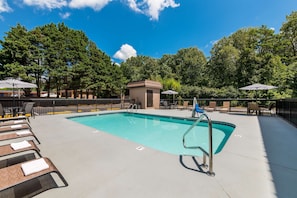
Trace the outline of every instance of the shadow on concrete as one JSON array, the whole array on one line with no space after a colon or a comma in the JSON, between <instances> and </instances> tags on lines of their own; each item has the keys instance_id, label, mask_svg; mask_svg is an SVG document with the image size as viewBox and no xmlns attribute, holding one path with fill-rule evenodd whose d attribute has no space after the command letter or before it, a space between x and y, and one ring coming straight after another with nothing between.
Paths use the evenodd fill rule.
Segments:
<instances>
[{"instance_id":1,"label":"shadow on concrete","mask_svg":"<svg viewBox=\"0 0 297 198\"><path fill-rule=\"evenodd\" d=\"M281 118L276 116L258 116L259 125L261 130L262 135L267 156L266 155L269 165L273 181L276 191L276 196L280 198L284 198L295 197L297 196L297 135L297 128L287 122Z\"/></svg>"},{"instance_id":2,"label":"shadow on concrete","mask_svg":"<svg viewBox=\"0 0 297 198\"><path fill-rule=\"evenodd\" d=\"M205 165L203 164L199 164L197 160L194 156L186 156L180 155L179 158L179 160L182 166L187 169L193 171L207 174L208 172L203 170L204 167L205 169ZM188 164L192 164L190 165L186 165L186 163ZM187 159L184 159L185 158Z\"/></svg>"}]
</instances>

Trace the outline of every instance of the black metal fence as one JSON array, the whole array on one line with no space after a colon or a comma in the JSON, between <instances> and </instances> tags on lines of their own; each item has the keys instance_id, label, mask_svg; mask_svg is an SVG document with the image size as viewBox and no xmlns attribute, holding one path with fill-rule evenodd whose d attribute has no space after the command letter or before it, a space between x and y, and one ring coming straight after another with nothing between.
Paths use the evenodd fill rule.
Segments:
<instances>
[{"instance_id":1,"label":"black metal fence","mask_svg":"<svg viewBox=\"0 0 297 198\"><path fill-rule=\"evenodd\" d=\"M130 99L122 100L118 98L96 99L75 99L53 98L19 98L1 97L0 102L4 108L9 108L17 106L21 107L24 102L35 102L34 108L34 112L38 115L50 115L66 113L85 112L99 111L106 110L112 110L123 109L127 108L132 101ZM258 99L257 102L263 105L267 104L271 102L276 102L276 114L281 117L293 124L297 127L297 99L288 99L272 100ZM212 99L201 99L197 98L197 99L201 106L208 105L209 101L216 101L219 107L223 101L231 101L231 106L239 106L246 107L247 103L251 101L255 101L255 99ZM189 101L191 105L193 99L183 99L183 101ZM177 101L180 103L181 101Z\"/></svg>"},{"instance_id":2,"label":"black metal fence","mask_svg":"<svg viewBox=\"0 0 297 198\"><path fill-rule=\"evenodd\" d=\"M281 99L276 101L277 103L276 102L277 110L276 108L277 114L277 115L283 118L289 122L297 126L297 99Z\"/></svg>"},{"instance_id":3,"label":"black metal fence","mask_svg":"<svg viewBox=\"0 0 297 198\"><path fill-rule=\"evenodd\" d=\"M7 98L1 98L0 101L4 109L8 109L12 107L17 107L15 106L21 107L24 102L35 102L34 107L34 113L37 115L49 115L69 113L82 112L87 112L107 110L114 110L127 108L130 104L130 100L122 100L118 98L100 99L74 99L52 98L23 98L19 99Z\"/></svg>"}]
</instances>

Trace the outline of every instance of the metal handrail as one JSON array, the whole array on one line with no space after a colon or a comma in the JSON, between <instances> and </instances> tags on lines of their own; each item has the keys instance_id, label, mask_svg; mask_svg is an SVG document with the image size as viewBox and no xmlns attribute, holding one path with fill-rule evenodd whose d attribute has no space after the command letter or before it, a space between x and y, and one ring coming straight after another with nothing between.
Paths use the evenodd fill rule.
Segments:
<instances>
[{"instance_id":1,"label":"metal handrail","mask_svg":"<svg viewBox=\"0 0 297 198\"><path fill-rule=\"evenodd\" d=\"M203 165L207 166L206 165L206 156L208 156L209 160L209 168L207 174L211 176L214 176L215 174L213 171L213 150L212 133L212 123L211 119L206 115L208 114L202 113L199 117L192 125L184 134L183 137L183 144L184 148L193 149L200 149L203 153ZM209 136L209 152L208 152L201 147L199 146L194 147L190 147L186 146L185 141L185 136L203 119L204 116L206 118L208 122Z\"/></svg>"}]
</instances>

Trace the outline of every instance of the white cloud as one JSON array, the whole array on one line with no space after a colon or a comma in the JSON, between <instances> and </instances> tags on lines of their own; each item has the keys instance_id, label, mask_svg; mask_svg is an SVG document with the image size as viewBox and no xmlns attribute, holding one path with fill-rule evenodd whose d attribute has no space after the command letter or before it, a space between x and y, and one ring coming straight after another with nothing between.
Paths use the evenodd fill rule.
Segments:
<instances>
[{"instance_id":1,"label":"white cloud","mask_svg":"<svg viewBox=\"0 0 297 198\"><path fill-rule=\"evenodd\" d=\"M127 0L127 2L129 6L133 11L143 13L141 9L139 9L137 4L136 1L137 0Z\"/></svg>"},{"instance_id":2,"label":"white cloud","mask_svg":"<svg viewBox=\"0 0 297 198\"><path fill-rule=\"evenodd\" d=\"M9 7L9 6L6 0L0 0L0 13L3 12L9 12L13 10Z\"/></svg>"},{"instance_id":3,"label":"white cloud","mask_svg":"<svg viewBox=\"0 0 297 198\"><path fill-rule=\"evenodd\" d=\"M115 53L113 57L117 59L123 60L124 61L131 57L135 57L137 56L137 52L136 51L133 47L128 44L123 44L120 49L121 50L119 50Z\"/></svg>"},{"instance_id":4,"label":"white cloud","mask_svg":"<svg viewBox=\"0 0 297 198\"><path fill-rule=\"evenodd\" d=\"M53 9L65 7L67 6L71 8L79 9L89 7L97 12L114 0L22 0L25 5L34 6L44 9ZM175 4L175 0L123 0L121 1L128 5L130 9L134 11L139 13L144 14L150 17L150 20L158 20L160 14L164 9L169 8L175 8L180 6L180 4L176 3ZM0 13L2 12L11 10L7 3L7 0L0 0ZM68 17L70 16L64 15L60 17Z\"/></svg>"},{"instance_id":5,"label":"white cloud","mask_svg":"<svg viewBox=\"0 0 297 198\"><path fill-rule=\"evenodd\" d=\"M130 8L135 11L138 12L143 13L149 16L151 20L158 20L160 12L169 7L174 8L178 7L181 5L174 2L176 1L172 0L144 0L140 1L136 0L127 0L127 2Z\"/></svg>"},{"instance_id":6,"label":"white cloud","mask_svg":"<svg viewBox=\"0 0 297 198\"><path fill-rule=\"evenodd\" d=\"M24 4L31 6L35 6L39 7L43 9L48 9L63 8L61 7L67 6L67 1L65 0L23 0Z\"/></svg>"},{"instance_id":7,"label":"white cloud","mask_svg":"<svg viewBox=\"0 0 297 198\"><path fill-rule=\"evenodd\" d=\"M64 13L59 13L59 14L62 19L66 19L70 17L71 14L68 12Z\"/></svg>"},{"instance_id":8,"label":"white cloud","mask_svg":"<svg viewBox=\"0 0 297 198\"><path fill-rule=\"evenodd\" d=\"M97 11L100 10L110 2L113 0L71 0L69 4L69 7L74 8L80 8L89 7Z\"/></svg>"}]
</instances>

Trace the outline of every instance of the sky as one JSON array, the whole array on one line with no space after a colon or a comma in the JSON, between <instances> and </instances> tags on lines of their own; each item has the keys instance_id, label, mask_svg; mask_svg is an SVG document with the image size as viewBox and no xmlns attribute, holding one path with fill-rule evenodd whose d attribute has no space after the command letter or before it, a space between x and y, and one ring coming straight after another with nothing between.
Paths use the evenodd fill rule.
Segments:
<instances>
[{"instance_id":1,"label":"sky","mask_svg":"<svg viewBox=\"0 0 297 198\"><path fill-rule=\"evenodd\" d=\"M290 15L293 11L297 11L297 0L179 0L0 0L0 40L4 40L5 33L8 32L19 23L29 31L36 27L45 25L51 23L63 23L71 29L83 31L89 39L95 43L99 49L107 54L113 62L120 63L133 56L141 55L156 58L160 58L166 54L176 54L178 50L191 47L195 47L202 51L206 57L210 56L210 51L214 43L224 37L227 37L242 28L266 26L274 30L277 34L283 23L286 22L286 16Z\"/></svg>"}]
</instances>

